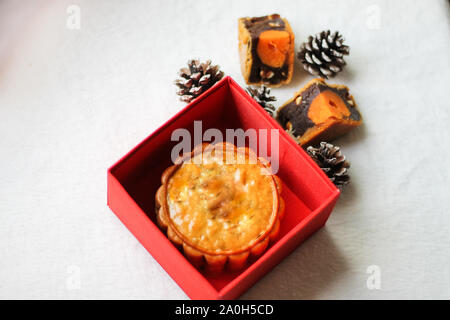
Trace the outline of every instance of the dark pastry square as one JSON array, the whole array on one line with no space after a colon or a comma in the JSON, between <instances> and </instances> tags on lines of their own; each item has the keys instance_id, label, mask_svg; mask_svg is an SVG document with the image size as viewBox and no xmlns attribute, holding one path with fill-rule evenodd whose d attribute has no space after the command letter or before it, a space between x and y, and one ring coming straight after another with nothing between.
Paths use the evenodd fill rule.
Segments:
<instances>
[{"instance_id":1,"label":"dark pastry square","mask_svg":"<svg viewBox=\"0 0 450 320\"><path fill-rule=\"evenodd\" d=\"M278 122L295 137L299 144L304 147L311 145L316 145L323 141L328 142L348 132L362 123L362 117L357 107L353 97L349 94L349 90L346 86L327 84L323 79L317 78L309 82L289 100L280 107L277 117Z\"/></svg>"},{"instance_id":2,"label":"dark pastry square","mask_svg":"<svg viewBox=\"0 0 450 320\"><path fill-rule=\"evenodd\" d=\"M277 86L289 83L292 79L294 60L294 35L287 20L282 18L277 14L273 14L267 16L250 18L248 17L238 19L239 35L239 48L242 73L247 84L263 84L271 86Z\"/></svg>"}]
</instances>

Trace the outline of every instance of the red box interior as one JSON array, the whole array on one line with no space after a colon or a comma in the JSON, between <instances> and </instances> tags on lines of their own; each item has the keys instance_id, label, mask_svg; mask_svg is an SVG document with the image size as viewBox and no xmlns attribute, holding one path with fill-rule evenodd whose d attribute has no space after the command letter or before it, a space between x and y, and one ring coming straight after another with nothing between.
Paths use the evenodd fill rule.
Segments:
<instances>
[{"instance_id":1,"label":"red box interior","mask_svg":"<svg viewBox=\"0 0 450 320\"><path fill-rule=\"evenodd\" d=\"M226 77L181 111L142 142L108 170L108 204L126 226L191 298L209 299L226 298L236 298L296 247L302 241L325 223L339 195L338 190L309 157L249 95L230 78ZM279 237L259 259L240 272L225 273L220 276L212 277L206 276L192 266L186 258L170 242L155 224L154 195L160 184L160 177L165 168L172 164L170 157L172 148L179 141L171 141L171 133L178 128L185 128L193 134L194 120L202 120L202 131L215 127L223 132L226 128L258 129L279 129L279 170L277 174L283 182L284 187L282 195L286 203L286 213L282 223ZM269 157L275 150L270 150L270 133L266 143Z\"/></svg>"}]
</instances>

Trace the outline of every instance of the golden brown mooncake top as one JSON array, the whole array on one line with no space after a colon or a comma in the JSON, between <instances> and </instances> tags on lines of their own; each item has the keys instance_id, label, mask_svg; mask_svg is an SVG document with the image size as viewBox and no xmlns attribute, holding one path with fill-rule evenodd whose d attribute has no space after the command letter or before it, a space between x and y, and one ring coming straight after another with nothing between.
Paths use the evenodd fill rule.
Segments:
<instances>
[{"instance_id":1,"label":"golden brown mooncake top","mask_svg":"<svg viewBox=\"0 0 450 320\"><path fill-rule=\"evenodd\" d=\"M180 237L190 245L205 252L229 254L243 251L251 247L255 244L270 231L277 217L278 203L278 193L274 179L270 173L270 169L264 164L248 149L238 149L234 147L197 154L189 161L182 162L168 180L166 196L170 223Z\"/></svg>"}]
</instances>

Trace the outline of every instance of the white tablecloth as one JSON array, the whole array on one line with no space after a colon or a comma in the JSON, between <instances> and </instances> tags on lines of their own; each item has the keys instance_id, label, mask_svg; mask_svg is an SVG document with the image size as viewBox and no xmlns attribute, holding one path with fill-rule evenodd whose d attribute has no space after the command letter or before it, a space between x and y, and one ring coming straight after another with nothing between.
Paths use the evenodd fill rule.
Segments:
<instances>
[{"instance_id":1,"label":"white tablecloth","mask_svg":"<svg viewBox=\"0 0 450 320\"><path fill-rule=\"evenodd\" d=\"M242 16L255 16L278 12L288 19L296 35L296 48L309 35L328 28L341 31L351 48L347 69L330 82L349 85L364 117L365 124L336 142L351 161L352 184L345 190L325 228L310 238L245 294L242 298L333 299L450 298L450 204L449 51L449 6L447 1L165 1L1 1L0 9L0 298L158 298L163 299L188 298L184 293L106 206L106 169L183 106L176 96L173 81L179 69L192 57L210 58L242 85L237 48L237 19ZM279 98L278 106L311 78L296 61L293 83L271 91ZM74 14L80 9L80 29Z\"/></svg>"}]
</instances>

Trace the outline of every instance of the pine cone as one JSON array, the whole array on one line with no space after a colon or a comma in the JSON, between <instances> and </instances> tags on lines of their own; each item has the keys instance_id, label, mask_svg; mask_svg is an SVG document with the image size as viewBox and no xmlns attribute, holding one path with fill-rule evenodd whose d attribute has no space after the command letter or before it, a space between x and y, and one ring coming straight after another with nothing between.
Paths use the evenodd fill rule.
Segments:
<instances>
[{"instance_id":1,"label":"pine cone","mask_svg":"<svg viewBox=\"0 0 450 320\"><path fill-rule=\"evenodd\" d=\"M188 60L188 68L181 68L179 74L180 78L174 81L180 90L176 93L181 96L179 100L189 103L205 91L211 87L223 77L224 73L220 70L218 65L211 65L211 60L208 60L204 63L202 63L198 60Z\"/></svg>"},{"instance_id":2,"label":"pine cone","mask_svg":"<svg viewBox=\"0 0 450 320\"><path fill-rule=\"evenodd\" d=\"M270 89L263 85L262 87L256 88L249 86L246 89L253 99L254 99L260 104L262 108L266 111L273 117L275 110L276 110L273 104L269 103L276 100L275 96L270 96Z\"/></svg>"},{"instance_id":3,"label":"pine cone","mask_svg":"<svg viewBox=\"0 0 450 320\"><path fill-rule=\"evenodd\" d=\"M297 56L302 63L305 70L311 74L317 76L327 79L334 76L343 69L346 64L342 56L349 54L349 47L343 44L344 40L342 36L336 31L332 35L328 29L314 36L309 36L307 41L302 44Z\"/></svg>"},{"instance_id":4,"label":"pine cone","mask_svg":"<svg viewBox=\"0 0 450 320\"><path fill-rule=\"evenodd\" d=\"M329 143L321 142L320 147L316 148L311 146L307 148L307 152L312 158L327 175L330 179L337 187L341 189L350 182L350 177L348 174L348 168L350 167L350 163L346 160L345 156L341 154L340 148Z\"/></svg>"}]
</instances>

